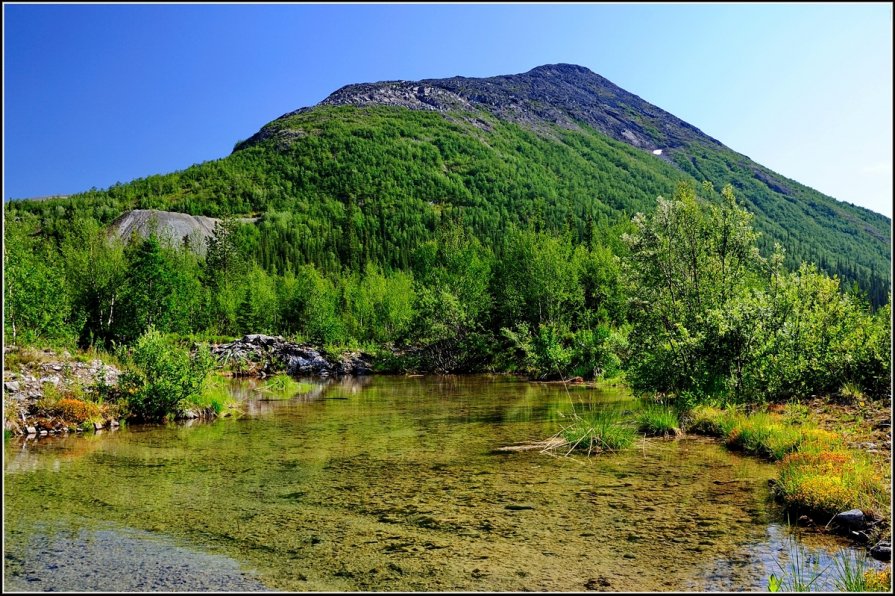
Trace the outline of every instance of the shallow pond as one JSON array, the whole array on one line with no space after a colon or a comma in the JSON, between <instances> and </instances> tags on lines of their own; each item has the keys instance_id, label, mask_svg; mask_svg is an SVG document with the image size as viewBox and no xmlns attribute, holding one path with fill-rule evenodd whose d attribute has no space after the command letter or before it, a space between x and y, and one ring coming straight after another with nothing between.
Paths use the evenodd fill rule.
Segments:
<instances>
[{"instance_id":1,"label":"shallow pond","mask_svg":"<svg viewBox=\"0 0 895 596\"><path fill-rule=\"evenodd\" d=\"M374 377L318 385L311 393L288 399L259 399L250 382L233 383L232 390L246 400L244 416L188 425L140 425L84 437L6 441L4 462L6 590L375 591L576 591L765 590L768 576L784 565L793 539L767 489L775 466L731 453L708 439L643 440L626 452L589 457L552 455L534 451L495 453L498 447L554 436L574 410L585 406L635 408L637 404L622 392L522 382L508 377ZM811 534L801 541L822 567L842 544Z\"/></svg>"}]
</instances>

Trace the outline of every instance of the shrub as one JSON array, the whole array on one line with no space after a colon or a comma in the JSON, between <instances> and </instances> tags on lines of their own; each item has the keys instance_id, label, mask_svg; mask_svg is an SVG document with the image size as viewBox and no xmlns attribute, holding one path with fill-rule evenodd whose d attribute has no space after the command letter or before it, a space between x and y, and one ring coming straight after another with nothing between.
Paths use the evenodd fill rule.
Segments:
<instances>
[{"instance_id":1,"label":"shrub","mask_svg":"<svg viewBox=\"0 0 895 596\"><path fill-rule=\"evenodd\" d=\"M72 421L81 423L101 417L101 412L99 406L93 403L71 398L63 398L58 401L55 407L56 412L67 421Z\"/></svg>"},{"instance_id":2,"label":"shrub","mask_svg":"<svg viewBox=\"0 0 895 596\"><path fill-rule=\"evenodd\" d=\"M186 350L173 345L166 341L158 331L151 327L135 343L131 358L134 369L123 375L121 383L133 414L142 419L153 420L173 417L200 398L206 378L212 367L212 359L206 346L201 346L193 356Z\"/></svg>"}]
</instances>

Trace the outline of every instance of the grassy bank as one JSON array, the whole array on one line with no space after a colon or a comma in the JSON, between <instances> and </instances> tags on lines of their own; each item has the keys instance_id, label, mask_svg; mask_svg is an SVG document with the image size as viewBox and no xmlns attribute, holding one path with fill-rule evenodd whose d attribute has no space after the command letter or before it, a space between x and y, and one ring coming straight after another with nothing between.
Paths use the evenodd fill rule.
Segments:
<instances>
[{"instance_id":1,"label":"grassy bank","mask_svg":"<svg viewBox=\"0 0 895 596\"><path fill-rule=\"evenodd\" d=\"M811 412L806 408L798 406L783 407L781 412L757 411L749 414L733 408L722 409L709 406L698 406L689 412L687 428L691 432L718 437L731 449L759 456L777 462L779 473L775 489L780 500L794 513L807 515L820 524L825 524L841 511L859 509L870 517L888 519L890 514L890 474L884 457L875 457L863 451L848 447L841 433L821 428L807 419Z\"/></svg>"},{"instance_id":2,"label":"grassy bank","mask_svg":"<svg viewBox=\"0 0 895 596\"><path fill-rule=\"evenodd\" d=\"M776 464L779 473L773 486L776 496L786 507L793 520L805 515L818 525L825 526L841 511L860 509L869 520L888 520L891 514L890 499L890 447L869 429L885 407L880 403L876 404L877 414L868 414L865 401L857 401L850 407L840 406L822 409L822 401L815 400L810 406L802 404L773 405L750 411L743 408L700 405L682 413L667 405L646 402L632 412L624 413L616 409L593 408L574 413L555 438L563 440L554 447L557 451L594 453L618 451L630 447L639 436L676 436L685 428L689 433L718 437L728 449L763 458ZM873 437L879 443L856 443L854 438ZM871 534L888 531L885 523L876 525ZM856 445L884 448L855 448Z\"/></svg>"}]
</instances>

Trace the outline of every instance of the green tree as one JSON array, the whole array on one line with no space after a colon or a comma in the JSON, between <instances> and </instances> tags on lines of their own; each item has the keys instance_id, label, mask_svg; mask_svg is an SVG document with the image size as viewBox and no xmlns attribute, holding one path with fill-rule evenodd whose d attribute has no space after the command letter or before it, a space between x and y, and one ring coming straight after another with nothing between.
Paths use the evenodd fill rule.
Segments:
<instances>
[{"instance_id":1,"label":"green tree","mask_svg":"<svg viewBox=\"0 0 895 596\"><path fill-rule=\"evenodd\" d=\"M724 188L720 205L698 199L694 187L682 183L671 201L659 198L656 210L650 215L637 214L634 219L635 231L624 236L630 250L627 271L633 328L629 338L631 353L628 376L635 390L704 395L740 395L743 384L732 371L743 368L754 331L753 311L745 307L750 292L761 285L760 276L766 265L755 244L757 235L751 226L752 216L736 204L731 187ZM704 186L703 191L712 195L711 186Z\"/></svg>"},{"instance_id":2,"label":"green tree","mask_svg":"<svg viewBox=\"0 0 895 596\"><path fill-rule=\"evenodd\" d=\"M64 239L60 247L61 256L65 266L66 281L73 300L73 319L82 322L79 326L79 342L82 346L106 342L114 337L113 333L121 307L121 297L126 267L123 242L114 238L108 238L99 224L91 218L73 220L70 232Z\"/></svg>"},{"instance_id":3,"label":"green tree","mask_svg":"<svg viewBox=\"0 0 895 596\"><path fill-rule=\"evenodd\" d=\"M212 235L206 238L206 257L203 275L206 285L214 287L227 282L245 273L248 268L247 260L243 250L238 240L238 228L240 224L236 219L228 217L218 222L213 230Z\"/></svg>"},{"instance_id":4,"label":"green tree","mask_svg":"<svg viewBox=\"0 0 895 596\"><path fill-rule=\"evenodd\" d=\"M122 303L121 314L116 325L117 335L126 341L133 341L152 326L166 332L188 333L196 327L202 296L197 262L193 254L164 247L155 233L151 233L146 239L133 238L125 252L127 267L122 290Z\"/></svg>"},{"instance_id":5,"label":"green tree","mask_svg":"<svg viewBox=\"0 0 895 596\"><path fill-rule=\"evenodd\" d=\"M71 300L66 287L63 269L60 263L39 240L37 225L33 220L23 218L18 221L7 220L4 241L4 332L7 343L32 343L49 340L67 342L72 338L72 330L69 321L71 314Z\"/></svg>"}]
</instances>

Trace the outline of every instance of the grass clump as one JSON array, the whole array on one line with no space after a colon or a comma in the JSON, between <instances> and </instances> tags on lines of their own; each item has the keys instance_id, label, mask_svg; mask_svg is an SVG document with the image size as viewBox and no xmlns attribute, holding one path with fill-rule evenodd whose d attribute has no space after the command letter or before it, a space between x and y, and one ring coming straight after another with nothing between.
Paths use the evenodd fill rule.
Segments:
<instances>
[{"instance_id":1,"label":"grass clump","mask_svg":"<svg viewBox=\"0 0 895 596\"><path fill-rule=\"evenodd\" d=\"M805 512L817 517L829 519L841 511L858 508L866 512L886 511L889 499L885 489L889 484L884 471L870 460L864 453L846 448L838 434L815 427L806 420L807 412L800 408L788 407L781 413L756 412L749 415L741 414L732 409L721 409L709 406L699 406L690 412L690 431L721 437L729 448L764 457L778 462L779 472L775 490L779 499L790 509Z\"/></svg>"},{"instance_id":2,"label":"grass clump","mask_svg":"<svg viewBox=\"0 0 895 596\"><path fill-rule=\"evenodd\" d=\"M297 382L288 375L284 374L279 374L266 381L263 387L263 390L277 392L291 392L299 386L299 383Z\"/></svg>"},{"instance_id":3,"label":"grass clump","mask_svg":"<svg viewBox=\"0 0 895 596\"><path fill-rule=\"evenodd\" d=\"M228 390L227 381L221 376L214 374L210 374L206 379L200 395L193 400L195 405L201 410L208 412L213 412L215 416L220 416L230 411L234 411L238 410L239 403Z\"/></svg>"},{"instance_id":4,"label":"grass clump","mask_svg":"<svg viewBox=\"0 0 895 596\"><path fill-rule=\"evenodd\" d=\"M857 508L867 512L882 511L888 499L884 487L887 483L881 470L860 452L847 450L833 451L806 451L787 455L779 464L777 492L786 505L796 509L806 510L829 519L841 511Z\"/></svg>"},{"instance_id":5,"label":"grass clump","mask_svg":"<svg viewBox=\"0 0 895 596\"><path fill-rule=\"evenodd\" d=\"M640 411L637 418L638 428L640 432L650 436L658 436L677 435L681 433L677 412L673 408L661 404L651 403L647 403Z\"/></svg>"},{"instance_id":6,"label":"grass clump","mask_svg":"<svg viewBox=\"0 0 895 596\"><path fill-rule=\"evenodd\" d=\"M629 447L636 438L636 431L631 425L625 422L618 411L606 409L592 409L580 414L575 414L572 423L561 431L560 436L564 439L569 450L579 450L589 452L616 451Z\"/></svg>"},{"instance_id":7,"label":"grass clump","mask_svg":"<svg viewBox=\"0 0 895 596\"><path fill-rule=\"evenodd\" d=\"M799 428L786 424L782 417L778 415L759 412L746 417L741 417L727 435L725 439L726 443L729 447L776 460L782 459L785 455L798 449L803 434Z\"/></svg>"},{"instance_id":8,"label":"grass clump","mask_svg":"<svg viewBox=\"0 0 895 596\"><path fill-rule=\"evenodd\" d=\"M867 398L865 394L859 386L855 383L847 382L841 387L839 393L840 398L851 403L857 403L864 402Z\"/></svg>"},{"instance_id":9,"label":"grass clump","mask_svg":"<svg viewBox=\"0 0 895 596\"><path fill-rule=\"evenodd\" d=\"M694 408L690 411L690 422L688 427L691 432L712 436L721 437L727 437L733 429L740 422L741 415L731 408L722 409L713 406L701 405Z\"/></svg>"},{"instance_id":10,"label":"grass clump","mask_svg":"<svg viewBox=\"0 0 895 596\"><path fill-rule=\"evenodd\" d=\"M757 412L748 415L742 414L731 408L722 409L710 406L699 406L690 411L690 422L688 427L691 432L720 437L729 448L764 457L777 461L789 454L805 447L814 449L830 447L839 440L837 435L814 427L800 419L794 422L788 412L782 415L777 413Z\"/></svg>"}]
</instances>

